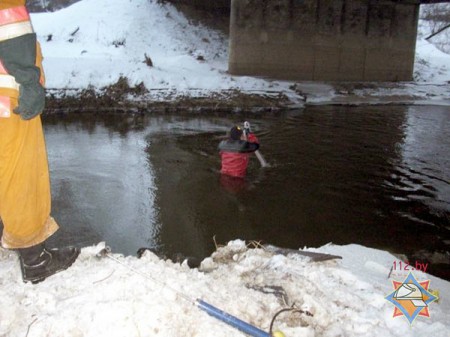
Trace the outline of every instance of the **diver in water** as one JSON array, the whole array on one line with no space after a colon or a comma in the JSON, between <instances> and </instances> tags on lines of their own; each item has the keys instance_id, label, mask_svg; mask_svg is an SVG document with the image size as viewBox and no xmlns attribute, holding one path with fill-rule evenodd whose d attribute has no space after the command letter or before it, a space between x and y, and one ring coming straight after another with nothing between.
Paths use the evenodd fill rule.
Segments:
<instances>
[{"instance_id":1,"label":"diver in water","mask_svg":"<svg viewBox=\"0 0 450 337\"><path fill-rule=\"evenodd\" d=\"M221 174L238 178L244 178L246 175L250 155L259 149L259 142L256 136L251 132L249 128L242 129L240 126L233 126L230 130L228 138L220 142L218 147L221 158Z\"/></svg>"}]
</instances>

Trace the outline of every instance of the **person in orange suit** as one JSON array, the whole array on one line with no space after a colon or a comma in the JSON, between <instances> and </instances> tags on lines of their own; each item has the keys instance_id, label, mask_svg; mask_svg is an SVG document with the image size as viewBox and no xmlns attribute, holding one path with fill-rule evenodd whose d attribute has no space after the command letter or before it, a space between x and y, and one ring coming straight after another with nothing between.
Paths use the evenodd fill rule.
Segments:
<instances>
[{"instance_id":1,"label":"person in orange suit","mask_svg":"<svg viewBox=\"0 0 450 337\"><path fill-rule=\"evenodd\" d=\"M58 272L67 269L78 257L80 250L74 247L52 248L46 247L45 241L57 231L59 226L51 216L51 198L49 172L46 146L40 117L45 105L44 73L42 67L42 56L24 0L0 0L0 215L3 225L1 244L3 248L14 250L18 252L23 281L37 283Z\"/></svg>"}]
</instances>

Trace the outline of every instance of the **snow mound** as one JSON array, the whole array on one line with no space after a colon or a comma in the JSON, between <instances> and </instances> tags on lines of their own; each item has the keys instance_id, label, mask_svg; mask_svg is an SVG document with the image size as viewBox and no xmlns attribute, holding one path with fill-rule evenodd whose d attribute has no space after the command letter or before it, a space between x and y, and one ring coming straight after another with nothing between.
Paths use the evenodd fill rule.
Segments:
<instances>
[{"instance_id":1,"label":"snow mound","mask_svg":"<svg viewBox=\"0 0 450 337\"><path fill-rule=\"evenodd\" d=\"M385 252L356 245L338 246L330 244L320 248L310 248L302 250L338 255L344 258L314 263L309 258L296 254L276 254L263 248L247 245L243 240L235 240L220 248L201 263L200 269L190 269L187 265L162 260L148 250L140 259L116 254L104 255L99 254L105 247L104 243L82 249L80 256L72 267L36 285L22 283L17 258L14 252L0 250L0 306L9 310L0 310L0 336L75 336L165 336L207 337L246 336L241 332L210 316L193 305L196 299L201 299L263 330L268 331L273 317L282 309L296 307L298 311L288 311L279 315L273 323L274 330L281 330L288 336L416 336L432 332L435 337L446 337L450 326L447 319L450 307L446 300L450 293L450 283L423 273L416 273L417 279L431 279L431 288L439 290L442 301L430 304L431 318L419 317L411 327L404 317L393 318L393 305L384 298L392 291L392 280L396 278L401 282L405 275L389 271L396 258Z\"/></svg>"}]
</instances>

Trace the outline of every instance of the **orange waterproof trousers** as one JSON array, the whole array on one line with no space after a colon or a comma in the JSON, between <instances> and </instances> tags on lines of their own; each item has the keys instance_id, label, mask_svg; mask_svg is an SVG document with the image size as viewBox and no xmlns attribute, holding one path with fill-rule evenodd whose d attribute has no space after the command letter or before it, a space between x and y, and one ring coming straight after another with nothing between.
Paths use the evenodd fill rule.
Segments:
<instances>
[{"instance_id":1,"label":"orange waterproof trousers","mask_svg":"<svg viewBox=\"0 0 450 337\"><path fill-rule=\"evenodd\" d=\"M44 241L57 230L58 226L50 215L51 207L51 198L49 174L45 143L40 116L28 121L22 120L19 115L12 113L9 118L0 118L0 215L4 228L1 243L4 248L23 248L32 246Z\"/></svg>"}]
</instances>

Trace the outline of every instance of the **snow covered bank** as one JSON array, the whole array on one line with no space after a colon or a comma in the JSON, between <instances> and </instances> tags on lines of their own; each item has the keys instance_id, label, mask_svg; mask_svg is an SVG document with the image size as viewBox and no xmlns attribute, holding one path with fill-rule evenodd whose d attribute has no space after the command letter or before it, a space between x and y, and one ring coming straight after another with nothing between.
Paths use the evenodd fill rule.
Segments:
<instances>
[{"instance_id":1,"label":"snow covered bank","mask_svg":"<svg viewBox=\"0 0 450 337\"><path fill-rule=\"evenodd\" d=\"M51 336L105 336L224 337L245 335L239 331L208 315L191 304L185 297L195 299L199 298L267 332L273 316L281 309L294 306L313 315L287 312L279 315L274 323L274 330L282 330L287 337L309 336L421 336L446 337L450 328L448 318L450 314L450 283L420 272L413 272L418 281L431 280L430 289L439 290L439 301L429 304L429 317L418 316L411 326L405 316L393 317L394 306L384 298L393 291L392 280L403 281L408 272L398 270L390 271L396 258L388 253L355 245L342 246L328 245L311 251L339 255L343 258L316 263L298 254L278 255L238 240L220 248L202 263L201 269L191 269L185 264L175 264L170 261L163 261L148 250L141 259L114 255L121 263L107 257L96 257L102 246L84 248L80 257L71 268L36 285L22 284L17 257L10 251L0 250L0 336L16 337Z\"/></svg>"},{"instance_id":2,"label":"snow covered bank","mask_svg":"<svg viewBox=\"0 0 450 337\"><path fill-rule=\"evenodd\" d=\"M50 93L64 92L68 94L77 93L66 89L97 89L117 83L120 78L127 78L131 87L142 83L150 92L140 99L148 101L169 101L181 97L210 97L215 93L231 91L275 97L283 96L290 100L290 105L338 103L365 104L409 103L432 104L449 104L450 56L437 50L431 43L419 38L416 51L415 82L392 84L368 83L352 84L343 87L332 83L300 82L281 81L244 76L232 76L227 73L228 63L228 37L222 33L191 22L171 5L145 0L84 0L58 12L32 14L33 24L43 49L48 89Z\"/></svg>"}]
</instances>

